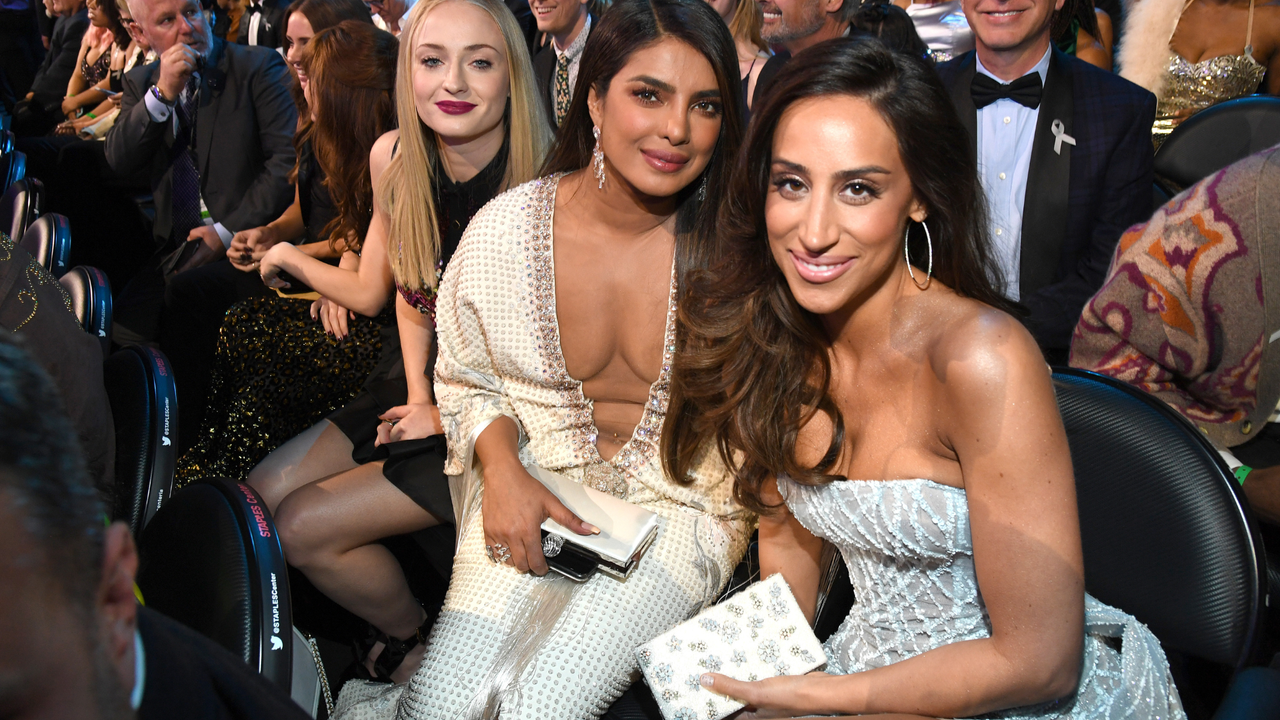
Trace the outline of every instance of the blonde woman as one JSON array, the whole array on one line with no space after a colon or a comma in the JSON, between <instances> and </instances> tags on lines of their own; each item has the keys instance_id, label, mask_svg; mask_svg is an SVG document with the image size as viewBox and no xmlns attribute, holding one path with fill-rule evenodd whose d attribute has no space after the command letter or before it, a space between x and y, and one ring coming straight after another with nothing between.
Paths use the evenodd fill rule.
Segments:
<instances>
[{"instance_id":1,"label":"blonde woman","mask_svg":"<svg viewBox=\"0 0 1280 720\"><path fill-rule=\"evenodd\" d=\"M706 0L726 23L734 39L742 84L743 96L748 108L760 73L771 54L761 34L762 20L762 12L757 0Z\"/></svg>"},{"instance_id":2,"label":"blonde woman","mask_svg":"<svg viewBox=\"0 0 1280 720\"><path fill-rule=\"evenodd\" d=\"M288 560L331 599L370 623L373 630L362 666L375 679L405 682L417 667L432 618L412 596L400 565L377 540L454 521L445 472L445 444L430 381L434 328L434 301L439 278L472 215L497 193L533 178L549 144L522 34L512 13L498 0L420 0L411 12L402 36L395 89L400 131L382 135L369 155L375 206L360 258L348 253L341 269L325 265L287 244L276 245L262 258L260 270L267 284L285 285L279 273L286 272L329 298L318 311L329 328L339 328L350 309L375 314L394 283L400 354L394 338L384 338L382 360L360 395L346 408L280 447L250 473L249 481L264 497L273 513Z\"/></svg>"}]
</instances>

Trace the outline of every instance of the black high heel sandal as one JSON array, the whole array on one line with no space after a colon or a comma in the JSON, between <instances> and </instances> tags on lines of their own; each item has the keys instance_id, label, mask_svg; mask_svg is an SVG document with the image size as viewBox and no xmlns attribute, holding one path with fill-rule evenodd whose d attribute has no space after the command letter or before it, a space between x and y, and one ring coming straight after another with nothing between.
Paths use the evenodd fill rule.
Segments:
<instances>
[{"instance_id":1,"label":"black high heel sandal","mask_svg":"<svg viewBox=\"0 0 1280 720\"><path fill-rule=\"evenodd\" d=\"M438 615L438 611L434 612L430 609L423 607L427 617L410 638L402 639L389 636L370 625L369 630L363 642L357 644L357 655L359 659L356 668L357 677L375 682L392 683L391 675L402 663L406 655L418 645L425 645L427 636ZM365 665L373 645L381 641L385 646L373 664L373 673L369 672Z\"/></svg>"}]
</instances>

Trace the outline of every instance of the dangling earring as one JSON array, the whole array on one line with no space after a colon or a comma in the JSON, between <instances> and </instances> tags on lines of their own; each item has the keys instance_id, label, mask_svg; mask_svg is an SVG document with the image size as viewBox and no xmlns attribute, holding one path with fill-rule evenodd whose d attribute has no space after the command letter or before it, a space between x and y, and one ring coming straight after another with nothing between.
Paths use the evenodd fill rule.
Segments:
<instances>
[{"instance_id":1,"label":"dangling earring","mask_svg":"<svg viewBox=\"0 0 1280 720\"><path fill-rule=\"evenodd\" d=\"M707 185L707 181L705 176L704 176L697 192L697 199L701 202L705 201L706 197Z\"/></svg>"},{"instance_id":2,"label":"dangling earring","mask_svg":"<svg viewBox=\"0 0 1280 720\"><path fill-rule=\"evenodd\" d=\"M601 132L598 126L593 126L593 135L595 139L595 145L592 154L593 161L592 162L594 175L598 182L598 189L603 189L605 180L604 157L600 142L600 138Z\"/></svg>"},{"instance_id":3,"label":"dangling earring","mask_svg":"<svg viewBox=\"0 0 1280 720\"><path fill-rule=\"evenodd\" d=\"M928 261L926 279L923 284L918 281L914 274L909 254L909 244L910 222L908 222L906 234L904 238L904 257L906 261L909 273L913 281L919 289L924 290L928 288L931 283L931 279L933 259L931 236L926 223L922 221L920 223L926 234L928 253Z\"/></svg>"}]
</instances>

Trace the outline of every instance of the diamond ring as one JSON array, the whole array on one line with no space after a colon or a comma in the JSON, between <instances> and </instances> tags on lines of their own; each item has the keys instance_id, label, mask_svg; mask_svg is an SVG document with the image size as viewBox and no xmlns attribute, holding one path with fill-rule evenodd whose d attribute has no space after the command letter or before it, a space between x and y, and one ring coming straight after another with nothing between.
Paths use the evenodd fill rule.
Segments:
<instances>
[{"instance_id":1,"label":"diamond ring","mask_svg":"<svg viewBox=\"0 0 1280 720\"><path fill-rule=\"evenodd\" d=\"M486 545L486 554L490 560L496 564L503 564L512 557L508 547L498 542L493 545Z\"/></svg>"}]
</instances>

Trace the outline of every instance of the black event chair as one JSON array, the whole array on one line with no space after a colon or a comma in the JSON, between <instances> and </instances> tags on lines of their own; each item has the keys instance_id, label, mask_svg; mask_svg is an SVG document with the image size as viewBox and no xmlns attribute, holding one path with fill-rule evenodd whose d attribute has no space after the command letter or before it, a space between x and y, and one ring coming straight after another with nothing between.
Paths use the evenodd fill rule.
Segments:
<instances>
[{"instance_id":1,"label":"black event chair","mask_svg":"<svg viewBox=\"0 0 1280 720\"><path fill-rule=\"evenodd\" d=\"M1197 113L1178 126L1168 137L1155 155L1154 168L1158 181L1170 195L1175 195L1183 189L1237 161L1280 143L1280 96L1255 95L1218 104Z\"/></svg>"},{"instance_id":2,"label":"black event chair","mask_svg":"<svg viewBox=\"0 0 1280 720\"><path fill-rule=\"evenodd\" d=\"M14 151L15 138L12 132L6 129L0 131L0 157Z\"/></svg>"},{"instance_id":3,"label":"black event chair","mask_svg":"<svg viewBox=\"0 0 1280 720\"><path fill-rule=\"evenodd\" d=\"M5 153L0 153L0 182L5 189L25 177L26 163L26 157L24 153L15 150Z\"/></svg>"},{"instance_id":4,"label":"black event chair","mask_svg":"<svg viewBox=\"0 0 1280 720\"><path fill-rule=\"evenodd\" d=\"M113 314L113 297L108 277L100 270L90 266L76 266L60 277L59 281L71 299L74 312L82 327L88 332L98 338L102 346L104 359L109 356Z\"/></svg>"},{"instance_id":5,"label":"black event chair","mask_svg":"<svg viewBox=\"0 0 1280 720\"><path fill-rule=\"evenodd\" d=\"M216 641L287 693L313 716L332 707L317 648L293 628L288 572L275 526L265 504L250 486L225 479L208 479L178 490L145 528L138 543L140 561L137 582L147 606L165 614Z\"/></svg>"},{"instance_id":6,"label":"black event chair","mask_svg":"<svg viewBox=\"0 0 1280 720\"><path fill-rule=\"evenodd\" d=\"M178 413L176 390L169 361L159 350L134 344L113 354L104 363L104 381L112 411L116 435L116 493L114 518L128 522L135 538L172 493L175 468Z\"/></svg>"},{"instance_id":7,"label":"black event chair","mask_svg":"<svg viewBox=\"0 0 1280 720\"><path fill-rule=\"evenodd\" d=\"M55 213L50 213L36 219L27 229L18 244L55 277L59 278L66 273L69 268L71 245L70 223L65 216Z\"/></svg>"},{"instance_id":8,"label":"black event chair","mask_svg":"<svg viewBox=\"0 0 1280 720\"><path fill-rule=\"evenodd\" d=\"M24 236L27 230L39 217L43 196L43 185L35 178L21 178L8 185L0 201L0 231L7 233L13 242L18 243ZM9 157L22 154L12 152ZM0 172L5 168L0 167Z\"/></svg>"}]
</instances>

